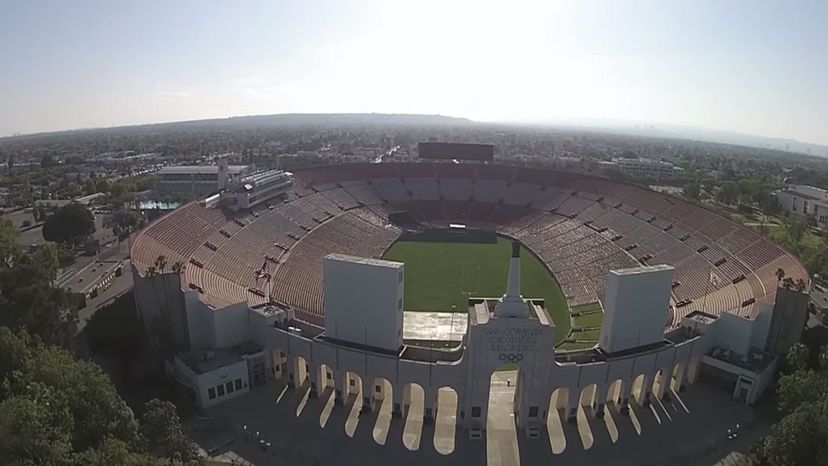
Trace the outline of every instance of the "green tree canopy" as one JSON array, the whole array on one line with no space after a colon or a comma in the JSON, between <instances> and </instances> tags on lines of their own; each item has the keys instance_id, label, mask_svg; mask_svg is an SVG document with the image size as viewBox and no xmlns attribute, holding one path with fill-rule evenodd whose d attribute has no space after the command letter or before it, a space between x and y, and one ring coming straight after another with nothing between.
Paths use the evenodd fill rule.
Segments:
<instances>
[{"instance_id":1,"label":"green tree canopy","mask_svg":"<svg viewBox=\"0 0 828 466\"><path fill-rule=\"evenodd\" d=\"M828 383L823 374L808 370L798 370L790 374L785 374L780 377L777 392L779 400L778 405L781 412L786 415L791 413L800 406L811 402L815 402L819 400L828 393Z\"/></svg>"},{"instance_id":2,"label":"green tree canopy","mask_svg":"<svg viewBox=\"0 0 828 466\"><path fill-rule=\"evenodd\" d=\"M0 270L0 325L14 329L25 329L50 344L67 345L76 330L75 316L70 306L68 295L65 291L52 285L53 272L35 264L31 258L11 268Z\"/></svg>"},{"instance_id":3,"label":"green tree canopy","mask_svg":"<svg viewBox=\"0 0 828 466\"><path fill-rule=\"evenodd\" d=\"M77 359L66 350L38 343L24 332L16 334L7 328L0 328L0 387L0 464L74 464L77 455L102 447L107 439L118 439L134 450L140 447L136 420L132 412L119 396L108 378L97 365Z\"/></svg>"},{"instance_id":4,"label":"green tree canopy","mask_svg":"<svg viewBox=\"0 0 828 466\"><path fill-rule=\"evenodd\" d=\"M828 412L826 408L828 404L824 399L822 403L806 403L800 406L774 426L771 434L763 440L761 447L764 462L773 465L796 466L805 466L828 465Z\"/></svg>"},{"instance_id":5,"label":"green tree canopy","mask_svg":"<svg viewBox=\"0 0 828 466\"><path fill-rule=\"evenodd\" d=\"M59 259L59 249L56 243L47 242L37 247L31 254L22 257L20 263L26 265L31 265L41 272L44 278L51 282L57 278L57 273L60 266Z\"/></svg>"},{"instance_id":6,"label":"green tree canopy","mask_svg":"<svg viewBox=\"0 0 828 466\"><path fill-rule=\"evenodd\" d=\"M153 399L145 404L145 411L141 418L141 425L140 432L151 451L159 456L167 458L187 464L192 464L199 461L198 451L195 445L185 435L181 425L179 417L173 404L167 401Z\"/></svg>"},{"instance_id":7,"label":"green tree canopy","mask_svg":"<svg viewBox=\"0 0 828 466\"><path fill-rule=\"evenodd\" d=\"M77 242L85 239L95 232L94 215L83 205L73 202L62 207L47 219L43 227L42 233L44 238L48 241L61 242Z\"/></svg>"},{"instance_id":8,"label":"green tree canopy","mask_svg":"<svg viewBox=\"0 0 828 466\"><path fill-rule=\"evenodd\" d=\"M701 195L701 187L699 183L694 181L694 182L689 183L685 186L684 190L684 194L690 199L698 201Z\"/></svg>"},{"instance_id":9,"label":"green tree canopy","mask_svg":"<svg viewBox=\"0 0 828 466\"><path fill-rule=\"evenodd\" d=\"M112 465L129 466L159 466L161 463L156 459L151 456L138 452L130 451L128 444L120 440L112 438L107 438L101 446L94 450L89 450L80 455L79 463L84 465L95 466L108 466Z\"/></svg>"},{"instance_id":10,"label":"green tree canopy","mask_svg":"<svg viewBox=\"0 0 828 466\"><path fill-rule=\"evenodd\" d=\"M20 250L18 242L19 238L19 232L8 219L0 218L0 267L11 267L14 263L15 259L20 256Z\"/></svg>"}]
</instances>

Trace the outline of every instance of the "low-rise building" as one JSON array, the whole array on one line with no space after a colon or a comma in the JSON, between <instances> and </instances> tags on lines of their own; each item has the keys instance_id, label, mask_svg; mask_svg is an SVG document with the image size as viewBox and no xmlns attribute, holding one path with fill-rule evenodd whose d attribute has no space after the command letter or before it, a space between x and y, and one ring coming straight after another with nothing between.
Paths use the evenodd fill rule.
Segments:
<instances>
[{"instance_id":1,"label":"low-rise building","mask_svg":"<svg viewBox=\"0 0 828 466\"><path fill-rule=\"evenodd\" d=\"M258 384L264 382L266 375L264 371L264 354L261 348L252 343L248 342L229 348L183 353L175 356L173 362L167 366L167 371L187 389L194 402L203 408L240 396L250 391L251 380Z\"/></svg>"},{"instance_id":2,"label":"low-rise building","mask_svg":"<svg viewBox=\"0 0 828 466\"><path fill-rule=\"evenodd\" d=\"M246 165L228 165L224 162L217 165L193 166L167 166L158 171L158 188L161 192L203 195L217 192L225 187L229 179L242 176L251 173L251 167Z\"/></svg>"},{"instance_id":3,"label":"low-rise building","mask_svg":"<svg viewBox=\"0 0 828 466\"><path fill-rule=\"evenodd\" d=\"M824 189L816 187L804 185L790 185L783 189L773 193L779 202L783 210L797 215L813 217L819 225L823 226L828 224L828 192Z\"/></svg>"},{"instance_id":4,"label":"low-rise building","mask_svg":"<svg viewBox=\"0 0 828 466\"><path fill-rule=\"evenodd\" d=\"M602 162L602 166L607 169L614 169L625 175L632 177L665 180L679 178L683 173L683 169L668 162L654 159L642 158L615 158L610 162Z\"/></svg>"}]
</instances>

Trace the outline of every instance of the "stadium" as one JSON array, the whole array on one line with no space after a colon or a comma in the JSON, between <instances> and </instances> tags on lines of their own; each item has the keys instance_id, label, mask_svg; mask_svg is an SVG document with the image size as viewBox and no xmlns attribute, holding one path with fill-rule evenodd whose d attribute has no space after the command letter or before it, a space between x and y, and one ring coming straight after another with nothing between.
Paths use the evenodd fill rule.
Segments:
<instances>
[{"instance_id":1,"label":"stadium","mask_svg":"<svg viewBox=\"0 0 828 466\"><path fill-rule=\"evenodd\" d=\"M405 417L417 399L427 423L448 406L454 406L457 422L474 439L485 431L491 373L504 368L517 371L514 408L516 426L532 438L555 412L564 420L574 419L580 408L601 417L607 408L626 414L630 403L646 404L681 391L704 374L725 381L734 398L752 403L766 388L776 364L775 349L790 339L792 316L803 316L808 297L780 285L779 268L792 280L809 280L804 267L787 251L735 222L684 200L607 178L541 168L499 165L487 160L442 160L439 154L416 163L373 163L315 167L294 171L292 181L241 209L228 207L221 194L189 204L157 220L138 235L130 249L138 311L155 344L172 346L178 354L167 368L203 408L242 394L272 379L286 378L294 388L341 401L355 398L363 410L378 409L388 399L394 415Z\"/></svg>"}]
</instances>

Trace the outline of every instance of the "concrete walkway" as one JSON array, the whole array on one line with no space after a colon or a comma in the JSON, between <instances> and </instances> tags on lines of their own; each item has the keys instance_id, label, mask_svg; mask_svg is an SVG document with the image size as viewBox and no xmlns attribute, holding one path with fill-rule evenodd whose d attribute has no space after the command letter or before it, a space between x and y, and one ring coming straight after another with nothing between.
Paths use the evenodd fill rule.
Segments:
<instances>
[{"instance_id":1,"label":"concrete walkway","mask_svg":"<svg viewBox=\"0 0 828 466\"><path fill-rule=\"evenodd\" d=\"M549 416L548 429L537 439L530 439L516 431L512 411L515 387L506 383L509 374L497 372L493 378L486 440L470 440L466 431L452 427L457 418L456 396L450 391L440 391L436 418L432 424L422 422L422 397L412 392L412 404L405 417L392 417L390 398L379 403L370 412L357 409L362 399L352 395L343 403L335 403L330 389L317 398L307 396L307 388L287 389L278 382L257 388L249 394L206 410L200 420L187 424L193 437L205 450L224 458L239 458L256 465L350 466L376 464L399 466L480 465L500 466L566 464L632 465L693 464L722 452L720 459L735 447L727 437L727 429L739 424L747 426L754 421L754 412L750 407L730 400L727 393L704 385L690 387L688 392L648 407L633 405L628 415L620 413L611 403L603 419L591 417L590 409L579 409L577 422L564 422L556 409Z\"/></svg>"}]
</instances>

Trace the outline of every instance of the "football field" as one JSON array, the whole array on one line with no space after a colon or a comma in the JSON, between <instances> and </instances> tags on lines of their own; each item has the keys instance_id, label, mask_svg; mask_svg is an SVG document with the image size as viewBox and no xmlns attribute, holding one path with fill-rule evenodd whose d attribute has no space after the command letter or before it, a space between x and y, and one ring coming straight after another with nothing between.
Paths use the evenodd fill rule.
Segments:
<instances>
[{"instance_id":1,"label":"football field","mask_svg":"<svg viewBox=\"0 0 828 466\"><path fill-rule=\"evenodd\" d=\"M469 297L500 297L505 291L511 247L510 240L498 237L497 243L471 243L416 241L399 240L384 254L383 259L405 263L405 311L420 311L467 312L467 301ZM525 298L545 298L546 307L556 326L555 343L562 341L570 332L570 318L563 292L555 279L538 259L523 246L521 253L521 292Z\"/></svg>"}]
</instances>

